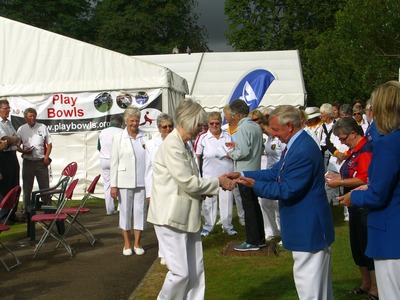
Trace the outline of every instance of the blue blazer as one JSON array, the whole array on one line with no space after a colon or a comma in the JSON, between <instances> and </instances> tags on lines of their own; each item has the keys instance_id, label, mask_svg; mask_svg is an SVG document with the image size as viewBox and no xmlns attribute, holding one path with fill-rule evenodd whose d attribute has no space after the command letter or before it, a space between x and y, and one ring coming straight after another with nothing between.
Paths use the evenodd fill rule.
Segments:
<instances>
[{"instance_id":1,"label":"blue blazer","mask_svg":"<svg viewBox=\"0 0 400 300\"><path fill-rule=\"evenodd\" d=\"M282 241L285 248L292 251L302 251L309 252L318 251L331 245L334 240L334 229L332 216L325 190L324 167L323 158L319 149L315 142L304 130L295 140L286 154L272 169L249 172L244 172L244 176L255 179L254 190L257 195L263 198L279 200L281 229Z\"/></svg>"},{"instance_id":2,"label":"blue blazer","mask_svg":"<svg viewBox=\"0 0 400 300\"><path fill-rule=\"evenodd\" d=\"M380 137L374 145L371 162L368 170L369 184L368 190L364 191L353 191L351 194L351 201L353 206L369 208L368 221L368 242L365 254L369 257L379 259L400 259L400 129L388 134Z\"/></svg>"}]
</instances>

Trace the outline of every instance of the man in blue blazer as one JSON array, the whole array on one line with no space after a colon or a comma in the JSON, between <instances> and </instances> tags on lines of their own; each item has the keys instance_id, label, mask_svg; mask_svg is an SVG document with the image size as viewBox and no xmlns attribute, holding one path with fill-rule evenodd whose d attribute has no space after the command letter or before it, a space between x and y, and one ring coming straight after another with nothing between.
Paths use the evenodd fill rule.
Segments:
<instances>
[{"instance_id":1,"label":"man in blue blazer","mask_svg":"<svg viewBox=\"0 0 400 300\"><path fill-rule=\"evenodd\" d=\"M300 299L333 299L330 259L331 248L330 247L334 240L334 230L332 217L325 190L324 167L323 158L318 147L315 142L301 127L300 117L297 109L289 105L283 105L276 108L270 116L270 123L273 135L288 145L279 162L270 170L253 171L229 174L232 179L236 178L237 183L253 188L256 194L260 197L268 199L278 199L280 208L282 241L285 248L293 252L294 266L293 271L297 292Z\"/></svg>"}]
</instances>

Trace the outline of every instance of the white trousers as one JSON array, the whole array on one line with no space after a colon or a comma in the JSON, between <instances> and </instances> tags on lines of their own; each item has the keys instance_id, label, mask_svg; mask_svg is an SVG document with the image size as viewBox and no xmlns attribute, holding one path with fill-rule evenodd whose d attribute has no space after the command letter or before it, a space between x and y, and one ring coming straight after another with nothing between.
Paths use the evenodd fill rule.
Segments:
<instances>
[{"instance_id":1,"label":"white trousers","mask_svg":"<svg viewBox=\"0 0 400 300\"><path fill-rule=\"evenodd\" d=\"M155 230L159 244L161 245L165 261L169 271L166 276L164 283L157 299L162 300L170 299L171 300L199 300L204 299L205 289L205 278L203 260L203 253L201 237L199 232L193 233L184 232L171 227L165 226L154 225Z\"/></svg>"},{"instance_id":2,"label":"white trousers","mask_svg":"<svg viewBox=\"0 0 400 300\"><path fill-rule=\"evenodd\" d=\"M110 193L110 160L108 159L100 159L100 164L102 172L103 183L104 191L105 205L106 209L106 213L112 213L115 209L114 201Z\"/></svg>"},{"instance_id":3,"label":"white trousers","mask_svg":"<svg viewBox=\"0 0 400 300\"><path fill-rule=\"evenodd\" d=\"M219 194L211 197L206 197L202 204L202 215L204 219L204 223L203 228L211 232L213 229L216 222L218 209L218 201L219 203L220 215L222 226L224 230L228 230L233 228L232 221L233 199L233 195L231 191L225 191L221 188L219 188Z\"/></svg>"},{"instance_id":4,"label":"white trousers","mask_svg":"<svg viewBox=\"0 0 400 300\"><path fill-rule=\"evenodd\" d=\"M294 279L298 296L300 300L332 300L333 297L331 266L331 248L329 247L317 252L305 252L293 251L292 253L294 261L293 271L294 275Z\"/></svg>"},{"instance_id":5,"label":"white trousers","mask_svg":"<svg viewBox=\"0 0 400 300\"><path fill-rule=\"evenodd\" d=\"M375 271L379 294L379 298L382 300L400 299L400 259L374 259Z\"/></svg>"},{"instance_id":6,"label":"white trousers","mask_svg":"<svg viewBox=\"0 0 400 300\"><path fill-rule=\"evenodd\" d=\"M263 217L264 225L265 237L272 236L280 236L280 223L279 204L277 200L273 200L262 198L258 198Z\"/></svg>"},{"instance_id":7,"label":"white trousers","mask_svg":"<svg viewBox=\"0 0 400 300\"><path fill-rule=\"evenodd\" d=\"M119 189L119 227L123 230L127 231L132 229L139 230L145 230L146 221L147 205L145 197L145 187L137 187L139 188L127 189Z\"/></svg>"},{"instance_id":8,"label":"white trousers","mask_svg":"<svg viewBox=\"0 0 400 300\"><path fill-rule=\"evenodd\" d=\"M245 218L244 215L244 211L242 203L242 200L238 187L237 187L232 190L232 191L235 203L236 203L237 212L239 220L243 220L243 222Z\"/></svg>"}]
</instances>

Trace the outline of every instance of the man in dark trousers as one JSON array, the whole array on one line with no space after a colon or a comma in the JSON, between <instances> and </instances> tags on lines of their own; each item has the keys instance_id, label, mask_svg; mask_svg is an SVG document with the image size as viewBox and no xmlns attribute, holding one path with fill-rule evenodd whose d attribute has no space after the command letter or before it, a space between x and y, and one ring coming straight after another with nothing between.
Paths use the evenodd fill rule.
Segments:
<instances>
[{"instance_id":1,"label":"man in dark trousers","mask_svg":"<svg viewBox=\"0 0 400 300\"><path fill-rule=\"evenodd\" d=\"M8 118L11 110L8 100L4 99L0 99L0 139L7 142L8 147L0 152L0 164L2 172L2 178L0 181L0 202L11 189L19 184L19 177L20 169L16 153L19 140L16 134L16 132ZM13 210L12 214L9 219L10 222L15 222L19 220L16 215L17 205ZM7 215L9 211L2 209L0 213L0 224Z\"/></svg>"}]
</instances>

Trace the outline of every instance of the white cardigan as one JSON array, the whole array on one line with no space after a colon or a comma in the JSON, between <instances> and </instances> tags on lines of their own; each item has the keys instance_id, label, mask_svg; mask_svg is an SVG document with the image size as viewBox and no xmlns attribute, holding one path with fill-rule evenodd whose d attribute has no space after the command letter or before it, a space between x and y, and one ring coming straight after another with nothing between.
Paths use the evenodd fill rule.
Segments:
<instances>
[{"instance_id":1,"label":"white cardigan","mask_svg":"<svg viewBox=\"0 0 400 300\"><path fill-rule=\"evenodd\" d=\"M113 139L111 155L110 168L110 181L111 187L126 188L136 188L136 169L135 154L129 137L126 128L124 130L116 134ZM139 130L137 138L141 140L143 146L148 139L149 139L147 134Z\"/></svg>"}]
</instances>

